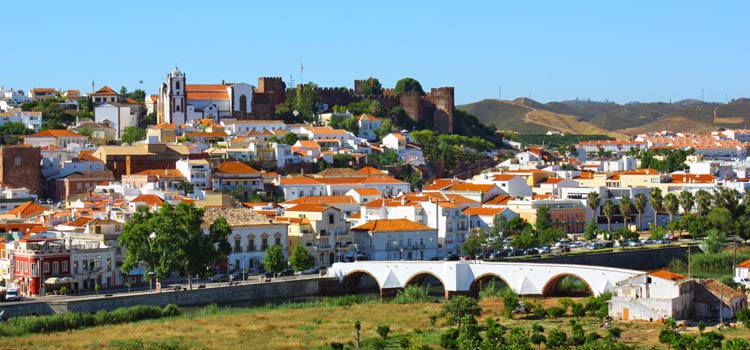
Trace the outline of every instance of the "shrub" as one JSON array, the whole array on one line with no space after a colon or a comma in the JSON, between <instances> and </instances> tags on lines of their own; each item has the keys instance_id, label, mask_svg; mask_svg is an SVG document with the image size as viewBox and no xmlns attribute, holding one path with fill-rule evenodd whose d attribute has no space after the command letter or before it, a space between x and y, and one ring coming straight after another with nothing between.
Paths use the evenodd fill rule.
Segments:
<instances>
[{"instance_id":1,"label":"shrub","mask_svg":"<svg viewBox=\"0 0 750 350\"><path fill-rule=\"evenodd\" d=\"M418 303L427 302L434 302L435 298L429 295L429 286L423 286L411 285L401 291L399 291L392 301L393 303L400 304Z\"/></svg>"},{"instance_id":2,"label":"shrub","mask_svg":"<svg viewBox=\"0 0 750 350\"><path fill-rule=\"evenodd\" d=\"M205 306L201 309L201 313L205 315L213 315L217 313L218 313L219 309L217 304L210 304Z\"/></svg>"},{"instance_id":3,"label":"shrub","mask_svg":"<svg viewBox=\"0 0 750 350\"><path fill-rule=\"evenodd\" d=\"M457 328L448 328L445 333L441 334L440 339L440 346L446 349L457 349L458 347L457 339L460 333Z\"/></svg>"},{"instance_id":4,"label":"shrub","mask_svg":"<svg viewBox=\"0 0 750 350\"><path fill-rule=\"evenodd\" d=\"M117 339L110 341L109 345L113 348L119 350L140 350L144 349L144 345L141 339L136 338L134 339Z\"/></svg>"},{"instance_id":5,"label":"shrub","mask_svg":"<svg viewBox=\"0 0 750 350\"><path fill-rule=\"evenodd\" d=\"M343 343L335 342L331 342L330 344L330 348L333 350L342 350L344 349L344 345Z\"/></svg>"},{"instance_id":6,"label":"shrub","mask_svg":"<svg viewBox=\"0 0 750 350\"><path fill-rule=\"evenodd\" d=\"M360 301L356 295L346 295L342 296L324 299L324 305L328 307L336 307L349 306L354 305L359 303Z\"/></svg>"},{"instance_id":7,"label":"shrub","mask_svg":"<svg viewBox=\"0 0 750 350\"><path fill-rule=\"evenodd\" d=\"M557 318L564 316L566 312L566 309L560 306L556 306L548 308L547 312L550 317Z\"/></svg>"},{"instance_id":8,"label":"shrub","mask_svg":"<svg viewBox=\"0 0 750 350\"><path fill-rule=\"evenodd\" d=\"M150 350L180 350L189 348L179 339L171 338L162 339L151 341L146 344L146 348Z\"/></svg>"},{"instance_id":9,"label":"shrub","mask_svg":"<svg viewBox=\"0 0 750 350\"><path fill-rule=\"evenodd\" d=\"M491 280L488 284L484 286L479 292L479 298L485 298L502 297L504 289L501 284L496 282L495 280Z\"/></svg>"},{"instance_id":10,"label":"shrub","mask_svg":"<svg viewBox=\"0 0 750 350\"><path fill-rule=\"evenodd\" d=\"M161 311L162 318L163 317L169 317L178 316L181 314L181 310L178 305L172 304L167 304Z\"/></svg>"}]
</instances>

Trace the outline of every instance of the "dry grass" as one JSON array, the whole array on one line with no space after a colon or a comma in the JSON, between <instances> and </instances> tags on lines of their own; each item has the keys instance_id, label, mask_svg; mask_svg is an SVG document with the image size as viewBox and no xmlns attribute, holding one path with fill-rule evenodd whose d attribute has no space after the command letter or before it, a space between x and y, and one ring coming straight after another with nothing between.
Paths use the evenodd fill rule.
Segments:
<instances>
[{"instance_id":1,"label":"dry grass","mask_svg":"<svg viewBox=\"0 0 750 350\"><path fill-rule=\"evenodd\" d=\"M266 308L222 310L218 315L204 315L196 314L175 319L147 321L124 325L100 327L63 333L37 335L4 339L0 349L89 349L96 350L115 349L112 340L142 339L145 343L167 339L176 339L187 349L308 349L327 348L331 342L349 343L354 340L354 320L362 321L362 339L377 338L375 328L379 325L389 325L391 329L390 339L402 337L416 330L422 331L425 342L436 349L439 336L448 326L444 320L439 320L434 328L429 321L429 316L438 313L442 304L387 304L362 304L344 307ZM570 332L569 317L553 320L509 320L502 317L503 312L502 299L485 299L480 302L484 312L481 318L493 317L506 327L520 326L528 327L534 322L538 322L548 330L557 327ZM643 348L658 344L658 334L662 325L646 322L617 323L624 330L622 341ZM597 319L585 318L582 322L587 332L596 331L603 335ZM723 333L728 337L747 336L747 330L732 330ZM557 305L556 299L539 299L545 307ZM388 349L398 349L397 342L393 339Z\"/></svg>"},{"instance_id":2,"label":"dry grass","mask_svg":"<svg viewBox=\"0 0 750 350\"><path fill-rule=\"evenodd\" d=\"M591 123L578 120L576 116L560 114L542 110L534 110L526 114L525 119L526 121L544 126L550 129L556 129L568 134L578 134L605 135L613 137L617 139L627 139L630 137L623 133L610 131L599 127Z\"/></svg>"},{"instance_id":3,"label":"dry grass","mask_svg":"<svg viewBox=\"0 0 750 350\"><path fill-rule=\"evenodd\" d=\"M681 116L670 116L668 117L664 117L658 120L636 127L618 130L621 132L630 135L636 135L655 131L670 130L676 132L708 133L716 128L714 126Z\"/></svg>"}]
</instances>

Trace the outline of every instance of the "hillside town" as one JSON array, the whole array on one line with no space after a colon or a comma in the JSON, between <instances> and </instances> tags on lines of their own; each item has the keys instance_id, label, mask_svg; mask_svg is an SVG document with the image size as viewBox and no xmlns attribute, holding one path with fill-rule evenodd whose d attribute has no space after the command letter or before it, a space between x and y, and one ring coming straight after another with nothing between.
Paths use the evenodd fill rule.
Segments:
<instances>
[{"instance_id":1,"label":"hillside town","mask_svg":"<svg viewBox=\"0 0 750 350\"><path fill-rule=\"evenodd\" d=\"M79 293L150 284L147 266L124 270L127 251L119 238L139 210L157 213L164 206L190 205L204 210L201 228L206 232L220 217L227 222L232 232L223 237L231 252L209 272L263 272L263 259L270 246L279 246L287 259L297 245L303 247L317 269L339 262L394 260L454 260L470 258L500 259L509 256L563 253L575 247L634 246L643 244L641 233L665 244L677 239L676 233L693 228L677 226L678 218L705 215L709 208L705 196L738 196L747 201L750 130L720 130L704 135L664 132L640 135L631 140L584 141L566 148L548 149L505 140L496 144L453 134L454 118L451 87L426 93L373 90L373 79L356 82L354 91L320 89L315 107L293 123L285 118L286 100L305 90L305 85L289 90L280 78L260 78L258 88L247 83L187 84L185 73L174 67L156 94L137 96L105 86L84 95L78 90L34 88L27 92L5 88L0 102L0 128L7 129L0 152L0 284L30 298L64 290ZM47 101L76 117L56 124L38 107ZM389 104L390 117L352 111L358 103ZM615 305L622 308L635 285L647 283L636 277L626 281ZM654 280L681 281L685 276L664 272L653 275ZM439 151L437 142L444 142L455 154ZM426 119L436 132L424 129ZM647 317L632 313L624 318Z\"/></svg>"}]
</instances>

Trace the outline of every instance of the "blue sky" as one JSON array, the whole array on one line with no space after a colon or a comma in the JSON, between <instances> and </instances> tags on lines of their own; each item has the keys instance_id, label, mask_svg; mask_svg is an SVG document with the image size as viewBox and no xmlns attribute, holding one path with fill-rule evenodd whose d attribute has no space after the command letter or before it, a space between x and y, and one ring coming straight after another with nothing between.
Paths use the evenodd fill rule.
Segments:
<instances>
[{"instance_id":1,"label":"blue sky","mask_svg":"<svg viewBox=\"0 0 750 350\"><path fill-rule=\"evenodd\" d=\"M346 1L219 1L128 1L11 2L3 6L12 15L3 15L4 51L0 58L0 85L27 90L33 87L89 90L92 79L99 86L142 88L151 94L176 63L187 75L189 83L246 82L255 85L259 76L279 76L300 82L299 63L304 63L303 79L324 86L353 86L353 80L373 76L391 88L399 78L410 76L420 81L423 87L456 86L456 104L497 97L501 85L503 100L526 96L542 101L582 98L617 101L665 101L700 97L703 88L706 100L720 101L750 95L747 35L750 31L750 1L623 1L618 3L599 1L472 1L452 2L384 1L374 2Z\"/></svg>"}]
</instances>

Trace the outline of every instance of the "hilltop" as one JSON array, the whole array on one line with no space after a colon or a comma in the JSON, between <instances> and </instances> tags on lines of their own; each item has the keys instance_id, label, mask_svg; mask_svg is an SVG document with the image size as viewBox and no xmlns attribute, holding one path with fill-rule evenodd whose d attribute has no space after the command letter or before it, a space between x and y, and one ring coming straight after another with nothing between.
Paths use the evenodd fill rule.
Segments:
<instances>
[{"instance_id":1,"label":"hilltop","mask_svg":"<svg viewBox=\"0 0 750 350\"><path fill-rule=\"evenodd\" d=\"M544 133L549 130L558 130L566 133L585 134L599 134L622 138L652 131L671 130L677 132L703 133L720 128L743 128L750 120L750 99L744 98L734 100L727 104L687 99L671 103L659 102L633 102L621 105L613 102L598 102L586 100L574 100L543 103L527 98L519 98L512 101L492 99L488 99L456 107L474 115L484 124L525 134L535 134Z\"/></svg>"}]
</instances>

